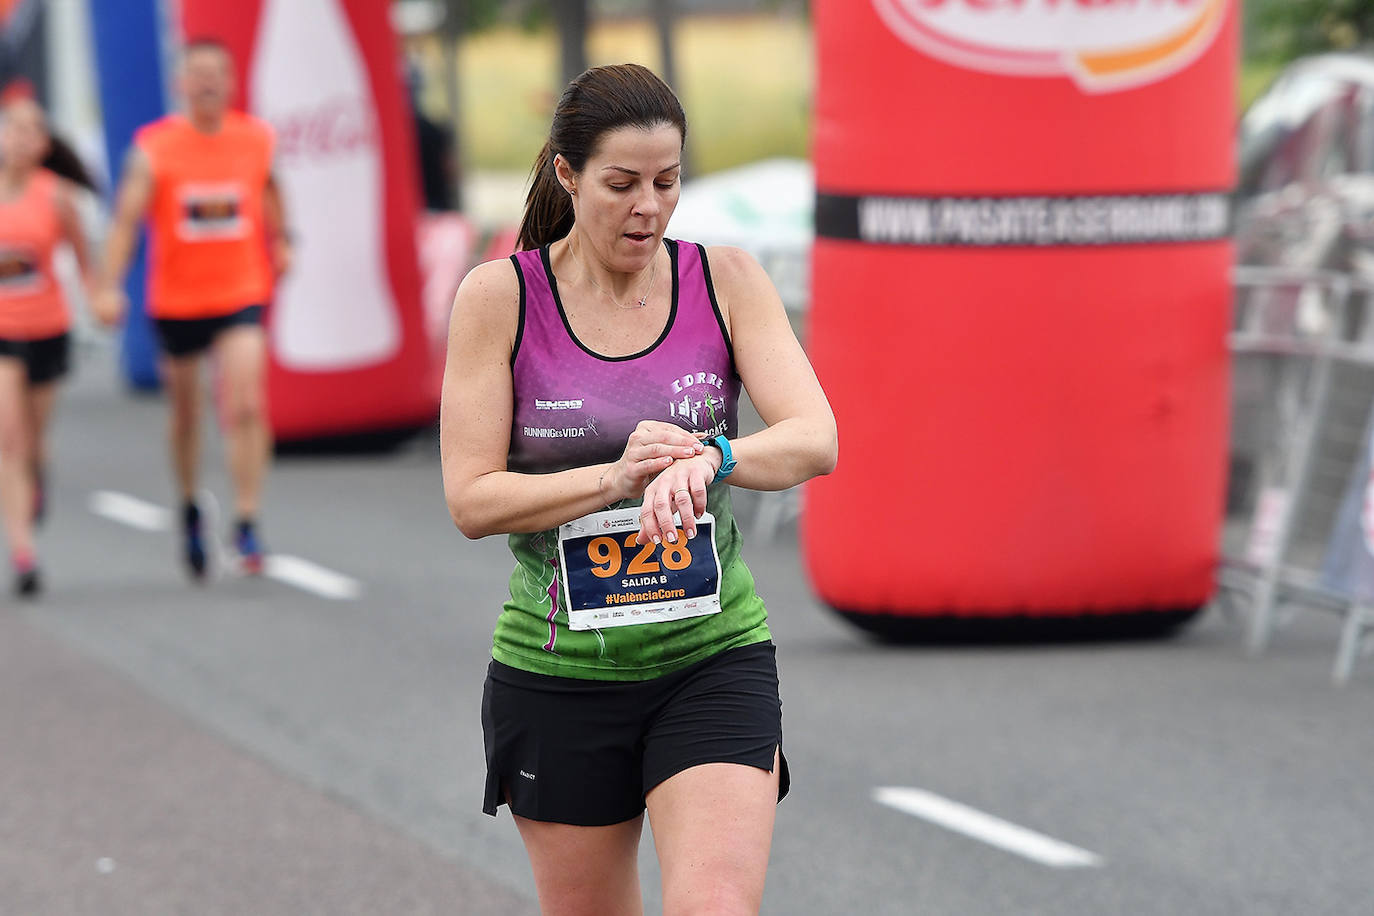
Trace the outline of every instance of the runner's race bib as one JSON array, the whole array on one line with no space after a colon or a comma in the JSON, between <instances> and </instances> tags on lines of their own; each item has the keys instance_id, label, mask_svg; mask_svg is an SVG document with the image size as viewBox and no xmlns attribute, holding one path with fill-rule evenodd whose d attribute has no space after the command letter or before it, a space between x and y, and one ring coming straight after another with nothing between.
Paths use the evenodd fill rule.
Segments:
<instances>
[{"instance_id":1,"label":"runner's race bib","mask_svg":"<svg viewBox=\"0 0 1374 916\"><path fill-rule=\"evenodd\" d=\"M217 241L242 238L247 232L247 223L243 216L242 190L238 184L230 182L217 184L187 184L179 188L181 219L178 224L178 236L185 241Z\"/></svg>"},{"instance_id":2,"label":"runner's race bib","mask_svg":"<svg viewBox=\"0 0 1374 916\"><path fill-rule=\"evenodd\" d=\"M43 276L39 268L39 258L34 249L26 247L0 247L0 295L29 295L42 291L45 285Z\"/></svg>"},{"instance_id":3,"label":"runner's race bib","mask_svg":"<svg viewBox=\"0 0 1374 916\"><path fill-rule=\"evenodd\" d=\"M697 537L687 540L676 513L673 518L677 528L677 543L636 545L635 540L640 529L639 506L593 513L559 527L558 545L564 603L568 613L570 630L580 630L670 621L720 612L721 568L714 538L715 518L708 512L697 521Z\"/></svg>"}]
</instances>

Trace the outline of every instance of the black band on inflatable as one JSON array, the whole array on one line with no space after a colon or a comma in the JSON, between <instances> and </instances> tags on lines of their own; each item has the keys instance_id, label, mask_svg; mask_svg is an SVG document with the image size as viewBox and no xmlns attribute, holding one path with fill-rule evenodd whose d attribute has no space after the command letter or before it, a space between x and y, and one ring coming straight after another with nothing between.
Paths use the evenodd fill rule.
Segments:
<instances>
[{"instance_id":1,"label":"black band on inflatable","mask_svg":"<svg viewBox=\"0 0 1374 916\"><path fill-rule=\"evenodd\" d=\"M1229 237L1232 227L1231 196L1224 192L1106 196L942 197L833 194L818 190L815 213L817 236L875 244L926 247L1034 247L1160 244L1211 241Z\"/></svg>"}]
</instances>

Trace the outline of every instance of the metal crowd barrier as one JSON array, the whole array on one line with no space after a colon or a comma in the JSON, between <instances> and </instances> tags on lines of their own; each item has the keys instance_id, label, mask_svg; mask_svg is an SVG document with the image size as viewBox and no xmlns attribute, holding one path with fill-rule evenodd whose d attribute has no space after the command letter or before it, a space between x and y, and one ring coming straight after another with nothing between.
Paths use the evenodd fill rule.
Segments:
<instances>
[{"instance_id":1,"label":"metal crowd barrier","mask_svg":"<svg viewBox=\"0 0 1374 916\"><path fill-rule=\"evenodd\" d=\"M1338 272L1245 267L1236 269L1234 319L1229 343L1233 358L1230 474L1218 598L1224 610L1249 605L1247 647L1253 655L1266 651L1275 630L1299 610L1310 608L1333 612L1345 618L1332 675L1337 684L1346 682L1374 630L1374 500L1365 506L1370 481L1371 410L1374 406L1374 287Z\"/></svg>"}]
</instances>

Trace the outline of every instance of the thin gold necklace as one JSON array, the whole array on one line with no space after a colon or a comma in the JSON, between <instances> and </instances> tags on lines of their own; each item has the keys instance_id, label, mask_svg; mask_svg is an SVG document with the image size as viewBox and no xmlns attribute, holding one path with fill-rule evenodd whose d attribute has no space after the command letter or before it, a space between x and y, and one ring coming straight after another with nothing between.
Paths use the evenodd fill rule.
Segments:
<instances>
[{"instance_id":1,"label":"thin gold necklace","mask_svg":"<svg viewBox=\"0 0 1374 916\"><path fill-rule=\"evenodd\" d=\"M633 305L623 305L597 282L578 254L574 253L581 267L582 266L587 279L615 305L621 310L635 310L645 308L655 280L658 260L657 251L655 251L649 281L644 290L643 295L638 298Z\"/></svg>"}]
</instances>

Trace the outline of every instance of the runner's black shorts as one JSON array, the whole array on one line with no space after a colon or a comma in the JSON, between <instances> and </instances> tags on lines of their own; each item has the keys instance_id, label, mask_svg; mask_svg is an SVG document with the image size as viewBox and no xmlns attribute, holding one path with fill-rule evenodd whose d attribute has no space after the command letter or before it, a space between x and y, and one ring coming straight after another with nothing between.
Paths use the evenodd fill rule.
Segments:
<instances>
[{"instance_id":1,"label":"runner's black shorts","mask_svg":"<svg viewBox=\"0 0 1374 916\"><path fill-rule=\"evenodd\" d=\"M656 785L693 766L709 763L735 763L772 771L776 752L780 767L778 797L780 802L791 786L787 763L782 754L781 710L774 644L764 642L723 651L684 669L648 681L614 682L534 674L492 661L484 689L482 713L487 765L484 812L495 817L499 806L507 802L515 815L534 820L582 826L603 826L631 820L645 810L645 798Z\"/></svg>"},{"instance_id":2,"label":"runner's black shorts","mask_svg":"<svg viewBox=\"0 0 1374 916\"><path fill-rule=\"evenodd\" d=\"M70 336L64 333L53 337L29 340L0 338L0 358L12 358L20 360L24 363L29 384L40 385L57 381L69 372Z\"/></svg>"},{"instance_id":3,"label":"runner's black shorts","mask_svg":"<svg viewBox=\"0 0 1374 916\"><path fill-rule=\"evenodd\" d=\"M250 305L227 314L206 318L184 319L168 319L160 318L155 321L159 339L163 352L174 357L183 357L202 353L210 347L219 334L233 327L245 325L262 325L263 305Z\"/></svg>"}]
</instances>

